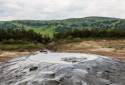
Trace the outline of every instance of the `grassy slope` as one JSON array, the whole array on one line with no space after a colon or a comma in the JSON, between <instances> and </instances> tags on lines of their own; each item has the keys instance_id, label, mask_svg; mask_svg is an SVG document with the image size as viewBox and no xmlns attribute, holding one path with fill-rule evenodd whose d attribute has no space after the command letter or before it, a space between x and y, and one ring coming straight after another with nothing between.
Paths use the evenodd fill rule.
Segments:
<instances>
[{"instance_id":1,"label":"grassy slope","mask_svg":"<svg viewBox=\"0 0 125 85\"><path fill-rule=\"evenodd\" d=\"M50 36L52 36L55 31L55 28L60 29L62 29L59 27L69 27L72 29L70 30L75 29L89 29L93 28L100 29L106 29L108 30L118 28L118 29L122 28L120 29L125 29L125 20L116 18L99 17L98 17L87 17L83 18L73 18L62 20L55 20L43 21L27 20L23 20L7 21L5 22L1 21L0 24L0 28L19 28L17 29L25 28L26 30L30 29L34 29L37 32L44 34L44 35L47 34ZM41 25L38 24L43 24Z\"/></svg>"}]
</instances>

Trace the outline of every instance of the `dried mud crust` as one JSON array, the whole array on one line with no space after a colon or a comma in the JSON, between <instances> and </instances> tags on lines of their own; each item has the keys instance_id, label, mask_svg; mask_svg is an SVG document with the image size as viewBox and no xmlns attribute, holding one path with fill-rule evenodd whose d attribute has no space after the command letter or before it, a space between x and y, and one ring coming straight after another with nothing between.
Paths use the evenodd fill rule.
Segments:
<instances>
[{"instance_id":1,"label":"dried mud crust","mask_svg":"<svg viewBox=\"0 0 125 85\"><path fill-rule=\"evenodd\" d=\"M52 50L54 50L58 52L70 52L75 53L73 52L78 53L87 53L100 55L105 56L107 56L117 59L124 61L125 61L125 39L119 39L114 40L87 40L89 41L85 40L81 42L70 43L66 43L59 45L61 44L56 44L56 46L54 45L51 46Z\"/></svg>"},{"instance_id":2,"label":"dried mud crust","mask_svg":"<svg viewBox=\"0 0 125 85\"><path fill-rule=\"evenodd\" d=\"M30 58L30 56L18 58L12 60L5 63L1 63L0 66L0 85L125 85L125 62L102 56L96 55L92 55L99 57L93 60L90 60L83 62L82 61L80 58L76 58L72 57L73 58L67 58L67 60L64 56L63 60L69 62L73 62L70 60L74 60L78 62L76 63L70 64L66 64L50 63L38 62L28 58ZM32 68L34 68L38 68L32 71L28 71ZM37 58L36 55L35 57ZM34 56L33 54L32 56ZM88 56L90 56L89 54ZM40 57L42 57L41 55Z\"/></svg>"}]
</instances>

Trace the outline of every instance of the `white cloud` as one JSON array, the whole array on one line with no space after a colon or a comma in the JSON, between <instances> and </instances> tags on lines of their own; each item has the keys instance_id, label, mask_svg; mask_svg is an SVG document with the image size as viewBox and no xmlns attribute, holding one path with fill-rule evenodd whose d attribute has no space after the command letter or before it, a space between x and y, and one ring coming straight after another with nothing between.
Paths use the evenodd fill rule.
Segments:
<instances>
[{"instance_id":1,"label":"white cloud","mask_svg":"<svg viewBox=\"0 0 125 85\"><path fill-rule=\"evenodd\" d=\"M73 18L81 17L92 16L101 16L112 17L125 18L125 0L0 0L0 21L4 20L23 19L40 20L45 20L56 19Z\"/></svg>"}]
</instances>

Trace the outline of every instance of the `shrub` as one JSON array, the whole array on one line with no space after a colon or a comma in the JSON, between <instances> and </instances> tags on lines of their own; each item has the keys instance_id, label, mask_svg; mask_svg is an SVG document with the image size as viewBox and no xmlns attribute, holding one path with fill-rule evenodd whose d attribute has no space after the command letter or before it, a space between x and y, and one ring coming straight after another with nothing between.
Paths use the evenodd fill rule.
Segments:
<instances>
[{"instance_id":1,"label":"shrub","mask_svg":"<svg viewBox=\"0 0 125 85\"><path fill-rule=\"evenodd\" d=\"M27 44L29 42L24 40L18 40L10 39L8 40L4 40L0 43L5 44Z\"/></svg>"},{"instance_id":2,"label":"shrub","mask_svg":"<svg viewBox=\"0 0 125 85\"><path fill-rule=\"evenodd\" d=\"M27 44L0 44L0 50L14 50L23 51L28 50L28 51L36 49L40 49L38 50L43 49L46 47L42 44L38 44L36 45L33 43L29 43Z\"/></svg>"},{"instance_id":3,"label":"shrub","mask_svg":"<svg viewBox=\"0 0 125 85\"><path fill-rule=\"evenodd\" d=\"M75 38L71 39L67 38L66 39L62 39L57 41L57 43L68 43L75 42L79 42L83 40L80 38Z\"/></svg>"},{"instance_id":4,"label":"shrub","mask_svg":"<svg viewBox=\"0 0 125 85\"><path fill-rule=\"evenodd\" d=\"M75 38L74 37L73 42L79 42L83 40L80 38Z\"/></svg>"}]
</instances>

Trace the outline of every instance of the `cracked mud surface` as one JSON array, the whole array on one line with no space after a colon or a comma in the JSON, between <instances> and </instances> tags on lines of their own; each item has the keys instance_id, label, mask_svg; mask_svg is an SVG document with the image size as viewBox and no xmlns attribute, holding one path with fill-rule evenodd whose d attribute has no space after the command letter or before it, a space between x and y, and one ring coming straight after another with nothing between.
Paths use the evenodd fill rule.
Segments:
<instances>
[{"instance_id":1,"label":"cracked mud surface","mask_svg":"<svg viewBox=\"0 0 125 85\"><path fill-rule=\"evenodd\" d=\"M125 62L121 62L121 61L110 58L103 56L86 54L68 53L47 53L49 54L39 53L40 52L37 53L32 55L14 59L7 62L1 63L0 64L0 85L125 85ZM77 62L72 62L75 61Z\"/></svg>"}]
</instances>

